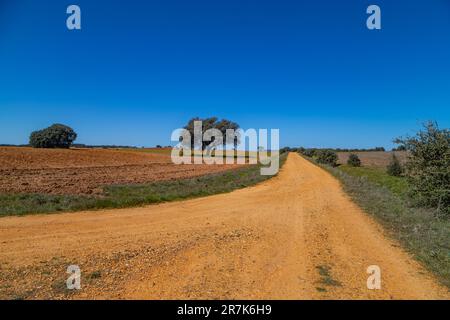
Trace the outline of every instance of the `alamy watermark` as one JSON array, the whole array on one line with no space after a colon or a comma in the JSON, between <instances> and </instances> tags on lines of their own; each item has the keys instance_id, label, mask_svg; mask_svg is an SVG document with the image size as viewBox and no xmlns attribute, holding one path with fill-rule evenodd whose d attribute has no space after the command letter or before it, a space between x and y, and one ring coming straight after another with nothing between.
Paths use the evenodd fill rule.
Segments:
<instances>
[{"instance_id":1,"label":"alamy watermark","mask_svg":"<svg viewBox=\"0 0 450 320\"><path fill-rule=\"evenodd\" d=\"M66 25L69 30L81 30L81 10L79 6L77 5L71 5L67 7L66 13L70 15L71 16L68 16L66 21Z\"/></svg>"},{"instance_id":2,"label":"alamy watermark","mask_svg":"<svg viewBox=\"0 0 450 320\"><path fill-rule=\"evenodd\" d=\"M371 290L377 289L377 290L381 289L381 268L377 265L371 265L367 268L366 272L370 275L367 279L367 288Z\"/></svg>"},{"instance_id":3,"label":"alamy watermark","mask_svg":"<svg viewBox=\"0 0 450 320\"><path fill-rule=\"evenodd\" d=\"M371 15L367 18L366 25L369 30L380 30L381 28L381 10L379 6L375 5L371 5L367 8L366 13Z\"/></svg>"},{"instance_id":4,"label":"alamy watermark","mask_svg":"<svg viewBox=\"0 0 450 320\"><path fill-rule=\"evenodd\" d=\"M66 12L69 15L66 20L66 25L69 30L81 30L81 10L80 6L72 4L67 7ZM366 21L366 25L369 30L381 30L381 8L377 5L369 5L366 10L366 13L370 15Z\"/></svg>"},{"instance_id":5,"label":"alamy watermark","mask_svg":"<svg viewBox=\"0 0 450 320\"><path fill-rule=\"evenodd\" d=\"M66 279L66 285L68 290L80 290L81 288L81 270L79 266L77 265L69 265L66 271L66 272L71 275Z\"/></svg>"},{"instance_id":6,"label":"alamy watermark","mask_svg":"<svg viewBox=\"0 0 450 320\"><path fill-rule=\"evenodd\" d=\"M279 129L249 129L245 130L239 129L226 129L225 134L220 130L212 128L203 131L203 121L194 121L192 130L188 130L184 128L180 128L173 131L170 139L178 144L172 149L171 156L173 164L246 164L244 163L255 164L260 163L262 166L260 170L261 175L275 175L279 170ZM270 148L268 145L270 131Z\"/></svg>"}]
</instances>

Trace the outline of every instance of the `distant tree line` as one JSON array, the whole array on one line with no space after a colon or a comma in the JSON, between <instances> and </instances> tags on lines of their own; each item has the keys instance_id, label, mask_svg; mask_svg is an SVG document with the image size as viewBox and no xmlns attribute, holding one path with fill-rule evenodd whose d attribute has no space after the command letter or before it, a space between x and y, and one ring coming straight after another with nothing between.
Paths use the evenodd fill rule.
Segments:
<instances>
[{"instance_id":1,"label":"distant tree line","mask_svg":"<svg viewBox=\"0 0 450 320\"><path fill-rule=\"evenodd\" d=\"M364 148L314 148L294 147L284 147L280 149L280 152L297 152L302 153L306 151L307 150L330 150L336 152L373 152L380 151L384 152L386 151L384 147Z\"/></svg>"},{"instance_id":2,"label":"distant tree line","mask_svg":"<svg viewBox=\"0 0 450 320\"><path fill-rule=\"evenodd\" d=\"M379 151L384 152L386 151L384 147L375 147L373 148L355 148L351 149L345 148L334 148L330 150L332 150L336 152L374 152Z\"/></svg>"},{"instance_id":3,"label":"distant tree line","mask_svg":"<svg viewBox=\"0 0 450 320\"><path fill-rule=\"evenodd\" d=\"M82 144L76 143L78 144L72 144L72 147L75 148L92 148L111 149L137 149L139 148L135 146L117 145L90 145Z\"/></svg>"},{"instance_id":4,"label":"distant tree line","mask_svg":"<svg viewBox=\"0 0 450 320\"><path fill-rule=\"evenodd\" d=\"M151 147L147 147L141 146L143 147L124 145L92 145L77 143L73 143L72 145L71 143L71 148L78 148L95 149L93 148L100 149L136 149L149 148ZM30 144L0 144L0 147L32 147L32 145ZM172 148L172 146L166 146L156 145L155 148Z\"/></svg>"},{"instance_id":5,"label":"distant tree line","mask_svg":"<svg viewBox=\"0 0 450 320\"><path fill-rule=\"evenodd\" d=\"M30 145L28 144L22 144L18 145L12 144L0 144L0 147L30 147Z\"/></svg>"}]
</instances>

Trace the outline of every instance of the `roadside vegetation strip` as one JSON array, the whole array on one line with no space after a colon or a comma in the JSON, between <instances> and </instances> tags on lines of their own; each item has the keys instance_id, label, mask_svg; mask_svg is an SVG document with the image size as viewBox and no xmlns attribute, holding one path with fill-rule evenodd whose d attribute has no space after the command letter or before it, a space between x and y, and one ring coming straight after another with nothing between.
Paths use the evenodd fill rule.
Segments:
<instances>
[{"instance_id":1,"label":"roadside vegetation strip","mask_svg":"<svg viewBox=\"0 0 450 320\"><path fill-rule=\"evenodd\" d=\"M450 289L450 220L439 218L432 209L411 207L406 196L407 183L405 178L390 176L382 170L371 168L355 168L347 166L334 167L318 164L309 158L313 162L328 171L341 181L344 189L360 207L373 216L383 225L391 237L398 240L407 251L437 276L437 278Z\"/></svg>"},{"instance_id":2,"label":"roadside vegetation strip","mask_svg":"<svg viewBox=\"0 0 450 320\"><path fill-rule=\"evenodd\" d=\"M408 189L408 184L405 178L403 177L392 176L387 174L385 168L361 167L352 167L348 165L341 165L338 169L352 176L363 178L382 187L386 187L392 192L397 195L400 196L406 200L406 197Z\"/></svg>"},{"instance_id":3,"label":"roadside vegetation strip","mask_svg":"<svg viewBox=\"0 0 450 320\"><path fill-rule=\"evenodd\" d=\"M242 168L186 179L164 181L145 184L125 185L112 185L104 187L104 195L100 196L64 195L34 194L0 194L0 217L15 215L65 212L114 208L121 208L138 206L169 201L180 200L228 192L256 184L272 177L260 175L261 165L247 165ZM280 155L280 166L284 163L287 157L287 153Z\"/></svg>"}]
</instances>

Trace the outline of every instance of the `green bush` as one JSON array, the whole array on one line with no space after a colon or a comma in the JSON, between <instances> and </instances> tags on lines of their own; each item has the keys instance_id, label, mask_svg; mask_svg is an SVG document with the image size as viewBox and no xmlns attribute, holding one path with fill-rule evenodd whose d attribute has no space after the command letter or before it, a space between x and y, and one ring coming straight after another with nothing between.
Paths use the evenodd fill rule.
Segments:
<instances>
[{"instance_id":1,"label":"green bush","mask_svg":"<svg viewBox=\"0 0 450 320\"><path fill-rule=\"evenodd\" d=\"M357 155L352 153L351 155L350 153L348 160L347 159L347 164L354 167L360 167L361 165L361 161Z\"/></svg>"},{"instance_id":2,"label":"green bush","mask_svg":"<svg viewBox=\"0 0 450 320\"><path fill-rule=\"evenodd\" d=\"M281 154L291 152L292 150L292 149L288 147L284 147L280 149L279 148L279 153Z\"/></svg>"},{"instance_id":3,"label":"green bush","mask_svg":"<svg viewBox=\"0 0 450 320\"><path fill-rule=\"evenodd\" d=\"M302 153L304 156L309 157L314 157L316 154L316 150L314 149L305 149Z\"/></svg>"},{"instance_id":4,"label":"green bush","mask_svg":"<svg viewBox=\"0 0 450 320\"><path fill-rule=\"evenodd\" d=\"M399 138L395 142L404 146L408 152L408 161L405 167L405 173L411 188L410 194L417 204L437 208L437 212L450 218L450 130L446 129L439 129L437 123L433 122L424 123L424 130L420 131L413 137Z\"/></svg>"},{"instance_id":5,"label":"green bush","mask_svg":"<svg viewBox=\"0 0 450 320\"><path fill-rule=\"evenodd\" d=\"M325 164L335 167L337 164L338 157L335 151L324 149L317 152L316 153L317 159L316 159L318 163Z\"/></svg>"},{"instance_id":6,"label":"green bush","mask_svg":"<svg viewBox=\"0 0 450 320\"><path fill-rule=\"evenodd\" d=\"M60 124L54 124L47 128L37 131L32 132L30 136L29 143L32 147L39 148L69 148L77 136L73 129L67 126Z\"/></svg>"},{"instance_id":7,"label":"green bush","mask_svg":"<svg viewBox=\"0 0 450 320\"><path fill-rule=\"evenodd\" d=\"M393 148L392 151L406 151L406 147L402 145L398 146L397 148Z\"/></svg>"},{"instance_id":8,"label":"green bush","mask_svg":"<svg viewBox=\"0 0 450 320\"><path fill-rule=\"evenodd\" d=\"M401 176L403 172L403 169L398 159L394 153L392 156L392 157L391 161L387 167L387 173L391 176Z\"/></svg>"}]
</instances>

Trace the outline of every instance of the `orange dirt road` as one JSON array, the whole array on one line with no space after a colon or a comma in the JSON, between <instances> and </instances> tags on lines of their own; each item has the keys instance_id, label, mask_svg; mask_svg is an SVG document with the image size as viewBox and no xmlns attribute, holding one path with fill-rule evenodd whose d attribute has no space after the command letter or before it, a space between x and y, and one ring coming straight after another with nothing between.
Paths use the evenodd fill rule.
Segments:
<instances>
[{"instance_id":1,"label":"orange dirt road","mask_svg":"<svg viewBox=\"0 0 450 320\"><path fill-rule=\"evenodd\" d=\"M20 217L0 218L0 298L52 298L189 299L437 299L449 299L449 290L438 284L436 280L393 241L386 237L381 227L351 201L344 193L338 181L326 172L292 152L278 176L256 186L224 194L186 201L168 203L138 208ZM66 269L69 264L78 264L82 270L81 290L68 292L65 288ZM381 290L367 289L367 266L378 265L381 269Z\"/></svg>"}]
</instances>

